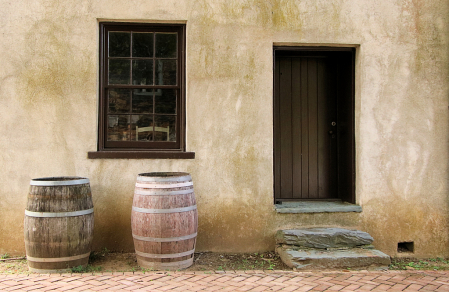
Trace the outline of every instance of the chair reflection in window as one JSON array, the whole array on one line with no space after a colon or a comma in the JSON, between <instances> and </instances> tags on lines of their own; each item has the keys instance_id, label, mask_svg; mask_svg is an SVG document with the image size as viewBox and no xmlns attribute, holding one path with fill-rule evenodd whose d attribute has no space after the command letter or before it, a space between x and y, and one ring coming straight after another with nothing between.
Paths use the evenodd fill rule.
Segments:
<instances>
[{"instance_id":1,"label":"chair reflection in window","mask_svg":"<svg viewBox=\"0 0 449 292\"><path fill-rule=\"evenodd\" d=\"M136 141L140 140L139 139L139 133L142 132L153 132L153 126L145 127L140 127L136 126ZM166 134L167 140L165 141L169 141L170 140L169 127L169 126L165 127L154 127L154 131L157 132L167 133Z\"/></svg>"}]
</instances>

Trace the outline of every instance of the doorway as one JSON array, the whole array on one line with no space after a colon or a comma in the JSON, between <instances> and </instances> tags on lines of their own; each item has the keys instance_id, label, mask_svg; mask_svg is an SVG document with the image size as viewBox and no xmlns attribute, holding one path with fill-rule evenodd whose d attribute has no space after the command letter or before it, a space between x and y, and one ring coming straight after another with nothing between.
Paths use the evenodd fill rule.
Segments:
<instances>
[{"instance_id":1,"label":"doorway","mask_svg":"<svg viewBox=\"0 0 449 292\"><path fill-rule=\"evenodd\" d=\"M354 48L302 47L274 47L274 184L275 202L307 200L339 200L355 203L354 122L354 62L355 52Z\"/></svg>"}]
</instances>

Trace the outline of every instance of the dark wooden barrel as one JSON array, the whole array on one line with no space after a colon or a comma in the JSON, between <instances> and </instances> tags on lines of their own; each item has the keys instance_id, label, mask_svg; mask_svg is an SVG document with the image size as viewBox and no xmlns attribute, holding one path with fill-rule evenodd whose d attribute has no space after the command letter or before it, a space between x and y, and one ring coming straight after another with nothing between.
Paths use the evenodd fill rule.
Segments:
<instances>
[{"instance_id":1,"label":"dark wooden barrel","mask_svg":"<svg viewBox=\"0 0 449 292\"><path fill-rule=\"evenodd\" d=\"M27 206L25 211L24 228L25 245L29 270L34 272L47 273L69 271L73 266L87 266L93 237L94 221L93 205L89 179L79 177L50 177L46 178L31 179L30 190L28 195Z\"/></svg>"},{"instance_id":2,"label":"dark wooden barrel","mask_svg":"<svg viewBox=\"0 0 449 292\"><path fill-rule=\"evenodd\" d=\"M132 230L138 265L144 268L171 270L187 268L193 264L193 260L197 234L198 218L192 179L189 173L144 173L138 175L135 190L132 209Z\"/></svg>"}]
</instances>

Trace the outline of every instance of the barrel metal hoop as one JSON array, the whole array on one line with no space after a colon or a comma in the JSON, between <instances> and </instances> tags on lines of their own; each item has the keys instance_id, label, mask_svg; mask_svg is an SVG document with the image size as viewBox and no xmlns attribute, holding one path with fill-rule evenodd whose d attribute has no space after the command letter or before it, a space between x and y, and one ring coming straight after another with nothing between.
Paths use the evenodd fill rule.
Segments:
<instances>
[{"instance_id":1,"label":"barrel metal hoop","mask_svg":"<svg viewBox=\"0 0 449 292\"><path fill-rule=\"evenodd\" d=\"M139 240L143 241L156 242L169 242L186 240L195 238L196 236L197 238L197 233L194 233L189 235L177 237L163 238L145 237L132 234L133 238Z\"/></svg>"},{"instance_id":2,"label":"barrel metal hoop","mask_svg":"<svg viewBox=\"0 0 449 292\"><path fill-rule=\"evenodd\" d=\"M136 250L136 254L143 257L154 258L162 259L169 258L173 258L186 256L190 255L194 253L195 249L192 249L192 250L180 253L170 254L154 254L144 253Z\"/></svg>"},{"instance_id":3,"label":"barrel metal hoop","mask_svg":"<svg viewBox=\"0 0 449 292\"><path fill-rule=\"evenodd\" d=\"M57 262L72 261L82 259L90 256L90 252L83 254L69 257L51 258L42 258L32 257L27 255L27 259L28 261L39 262Z\"/></svg>"},{"instance_id":4,"label":"barrel metal hoop","mask_svg":"<svg viewBox=\"0 0 449 292\"><path fill-rule=\"evenodd\" d=\"M169 189L173 188L186 187L193 186L193 182L177 183L165 184L145 183L141 183L137 182L135 186L137 187L144 188L164 189Z\"/></svg>"},{"instance_id":5,"label":"barrel metal hoop","mask_svg":"<svg viewBox=\"0 0 449 292\"><path fill-rule=\"evenodd\" d=\"M197 209L197 205L194 205L192 206L180 208L164 209L150 209L135 207L133 205L132 210L141 213L161 214L172 213L177 213L190 211L195 210Z\"/></svg>"},{"instance_id":6,"label":"barrel metal hoop","mask_svg":"<svg viewBox=\"0 0 449 292\"><path fill-rule=\"evenodd\" d=\"M35 217L39 217L43 218L52 217L52 218L57 217L70 217L86 215L90 214L94 212L93 208L90 209L77 211L69 212L34 212L26 210L25 209L25 214L26 216Z\"/></svg>"},{"instance_id":7,"label":"barrel metal hoop","mask_svg":"<svg viewBox=\"0 0 449 292\"><path fill-rule=\"evenodd\" d=\"M177 176L146 176L143 174L139 174L137 178L137 181L151 182L174 182L191 181L192 179L190 174L183 175Z\"/></svg>"},{"instance_id":8,"label":"barrel metal hoop","mask_svg":"<svg viewBox=\"0 0 449 292\"><path fill-rule=\"evenodd\" d=\"M156 196L175 195L184 195L193 193L194 191L195 190L191 189L176 191L169 191L155 190L151 190L135 189L135 193L134 194L146 196Z\"/></svg>"},{"instance_id":9,"label":"barrel metal hoop","mask_svg":"<svg viewBox=\"0 0 449 292\"><path fill-rule=\"evenodd\" d=\"M87 178L76 178L76 177L72 180L52 180L54 181L50 180L55 178L50 177L48 178L37 179L33 179L30 181L30 185L37 186L57 186L70 185L74 185L89 184L89 179ZM49 179L47 180L41 180L43 179Z\"/></svg>"}]
</instances>

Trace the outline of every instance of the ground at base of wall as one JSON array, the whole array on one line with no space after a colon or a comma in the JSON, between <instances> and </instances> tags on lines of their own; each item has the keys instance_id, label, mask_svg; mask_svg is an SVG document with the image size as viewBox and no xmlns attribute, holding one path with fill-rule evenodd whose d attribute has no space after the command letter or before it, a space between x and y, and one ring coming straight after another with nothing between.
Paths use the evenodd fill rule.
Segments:
<instances>
[{"instance_id":1,"label":"ground at base of wall","mask_svg":"<svg viewBox=\"0 0 449 292\"><path fill-rule=\"evenodd\" d=\"M279 256L272 252L244 254L234 254L220 253L205 252L201 253L195 253L194 264L184 271L208 271L215 270L219 271L234 270L291 270L290 268L284 265ZM138 266L135 254L133 253L109 253L103 256L100 256L91 260L91 265L94 270L97 267L101 267L103 271L147 271L150 269L143 269Z\"/></svg>"},{"instance_id":2,"label":"ground at base of wall","mask_svg":"<svg viewBox=\"0 0 449 292\"><path fill-rule=\"evenodd\" d=\"M291 268L287 267L274 252L243 254L215 253L206 252L195 254L195 258L194 265L185 270L188 271L252 270L291 270ZM143 270L137 264L136 258L134 253L120 253L104 250L100 252L93 252L90 258L90 265L86 268L80 269L74 268L72 272L135 272ZM437 258L424 259L406 258L394 258L389 268L392 270L449 270L449 259ZM0 261L0 273L12 274L21 273L29 273L26 260L22 257L15 257L16 259L5 261ZM8 259L6 254L1 257Z\"/></svg>"},{"instance_id":3,"label":"ground at base of wall","mask_svg":"<svg viewBox=\"0 0 449 292\"><path fill-rule=\"evenodd\" d=\"M203 252L201 253L195 253L194 264L183 271L215 271L238 270L293 270L286 266L274 252L236 254L221 253ZM99 252L92 252L90 258L88 268L81 267L72 269L72 272L140 272L151 271L148 269L143 269L138 266L135 253L126 253L110 252L105 249ZM0 262L0 273L28 273L27 263L25 259L15 260Z\"/></svg>"},{"instance_id":4,"label":"ground at base of wall","mask_svg":"<svg viewBox=\"0 0 449 292\"><path fill-rule=\"evenodd\" d=\"M439 258L420 259L412 258L392 258L390 268L392 270L449 270L449 259Z\"/></svg>"}]
</instances>

